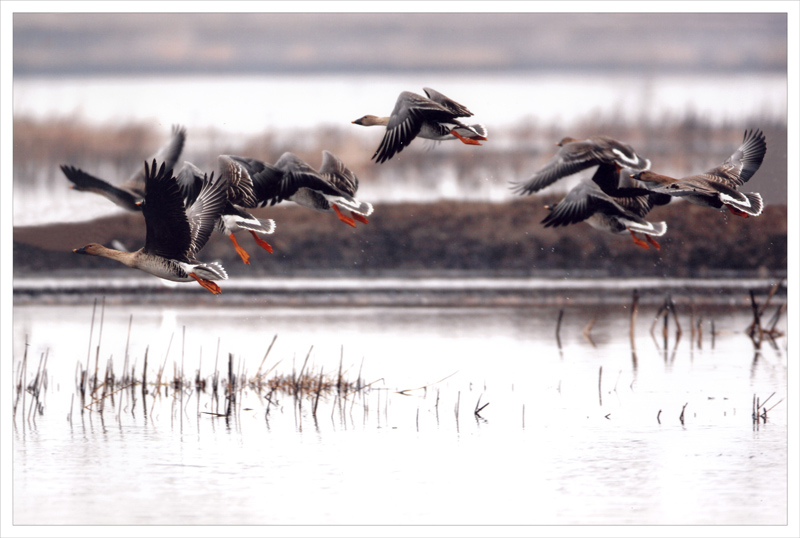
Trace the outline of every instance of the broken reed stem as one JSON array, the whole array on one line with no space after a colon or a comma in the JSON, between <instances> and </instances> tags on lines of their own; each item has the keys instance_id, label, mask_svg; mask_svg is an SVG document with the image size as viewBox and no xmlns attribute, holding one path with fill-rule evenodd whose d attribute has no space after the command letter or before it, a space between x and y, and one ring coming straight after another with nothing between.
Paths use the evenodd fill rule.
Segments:
<instances>
[{"instance_id":1,"label":"broken reed stem","mask_svg":"<svg viewBox=\"0 0 800 538\"><path fill-rule=\"evenodd\" d=\"M768 398L763 401L765 402L761 402L756 409L757 410L764 406L776 393L774 391Z\"/></svg>"},{"instance_id":2,"label":"broken reed stem","mask_svg":"<svg viewBox=\"0 0 800 538\"><path fill-rule=\"evenodd\" d=\"M602 383L602 364L599 368L598 386L599 404L601 407L602 405L602 391L601 387Z\"/></svg>"},{"instance_id":3,"label":"broken reed stem","mask_svg":"<svg viewBox=\"0 0 800 538\"><path fill-rule=\"evenodd\" d=\"M144 359L144 363L142 373L142 388L141 388L143 403L147 393L147 366L149 351L149 344L145 350ZM144 407L146 414L146 404Z\"/></svg>"},{"instance_id":4,"label":"broken reed stem","mask_svg":"<svg viewBox=\"0 0 800 538\"><path fill-rule=\"evenodd\" d=\"M783 281L782 279L777 282L771 286L767 299L763 305L760 309L760 316L763 316L771 301L774 296L778 290Z\"/></svg>"},{"instance_id":5,"label":"broken reed stem","mask_svg":"<svg viewBox=\"0 0 800 538\"><path fill-rule=\"evenodd\" d=\"M564 309L560 309L559 312L557 319L556 330L556 338L558 347L560 350L562 346L560 336L560 330L564 313Z\"/></svg>"},{"instance_id":6,"label":"broken reed stem","mask_svg":"<svg viewBox=\"0 0 800 538\"><path fill-rule=\"evenodd\" d=\"M17 395L13 409L15 419L16 417L16 411L21 397L23 404L22 409L22 413L24 416L25 400L25 385L24 380L27 367L27 358L29 345L28 344L28 336L26 333L25 340L25 344L22 364L20 369L17 387Z\"/></svg>"},{"instance_id":7,"label":"broken reed stem","mask_svg":"<svg viewBox=\"0 0 800 538\"><path fill-rule=\"evenodd\" d=\"M657 418L658 424L661 424L660 418L662 411L660 408L657 415Z\"/></svg>"},{"instance_id":8,"label":"broken reed stem","mask_svg":"<svg viewBox=\"0 0 800 538\"><path fill-rule=\"evenodd\" d=\"M323 370L321 367L317 387L317 389L314 403L312 411L312 415L316 418L316 413L320 395L322 388L323 374Z\"/></svg>"},{"instance_id":9,"label":"broken reed stem","mask_svg":"<svg viewBox=\"0 0 800 538\"><path fill-rule=\"evenodd\" d=\"M427 388L442 382L458 373L458 370L437 381L432 383L427 384L423 386L412 389L405 389L395 392L403 395L408 395L409 392L419 390L427 390Z\"/></svg>"},{"instance_id":10,"label":"broken reed stem","mask_svg":"<svg viewBox=\"0 0 800 538\"><path fill-rule=\"evenodd\" d=\"M88 379L88 373L90 365L91 353L92 347L93 333L97 304L97 298L95 297L93 305L92 317L90 327L90 335L87 353L87 358L86 367L83 375L81 389L82 400L82 404L84 403L85 395L87 387Z\"/></svg>"},{"instance_id":11,"label":"broken reed stem","mask_svg":"<svg viewBox=\"0 0 800 538\"><path fill-rule=\"evenodd\" d=\"M313 344L309 350L302 366L299 374L295 381L295 396L299 395L300 386L304 371L310 356L313 349Z\"/></svg>"},{"instance_id":12,"label":"broken reed stem","mask_svg":"<svg viewBox=\"0 0 800 538\"><path fill-rule=\"evenodd\" d=\"M715 338L716 336L715 321L712 319L710 323L711 327L710 329L711 335L711 349L713 350L715 347Z\"/></svg>"},{"instance_id":13,"label":"broken reed stem","mask_svg":"<svg viewBox=\"0 0 800 538\"><path fill-rule=\"evenodd\" d=\"M226 409L225 416L229 417L231 413L233 403L235 402L235 379L233 373L233 354L229 352L228 367L228 386L226 402Z\"/></svg>"},{"instance_id":14,"label":"broken reed stem","mask_svg":"<svg viewBox=\"0 0 800 538\"><path fill-rule=\"evenodd\" d=\"M763 341L763 329L761 325L761 312L756 299L754 290L750 289L749 292L753 314L753 320L748 330L748 334L753 342L755 348L760 349L761 342Z\"/></svg>"},{"instance_id":15,"label":"broken reed stem","mask_svg":"<svg viewBox=\"0 0 800 538\"><path fill-rule=\"evenodd\" d=\"M632 350L635 350L635 325L638 314L639 294L638 289L634 289L632 295L632 299L630 319L630 331L629 329L631 346Z\"/></svg>"},{"instance_id":16,"label":"broken reed stem","mask_svg":"<svg viewBox=\"0 0 800 538\"><path fill-rule=\"evenodd\" d=\"M113 391L114 392L107 393L104 391L101 397L94 399L89 403L84 406L84 409L89 410L91 406L98 403L102 403L105 398L110 397L117 393L133 386L135 386L135 382L130 383L130 384L122 386ZM103 407L101 406L98 412L102 413Z\"/></svg>"},{"instance_id":17,"label":"broken reed stem","mask_svg":"<svg viewBox=\"0 0 800 538\"><path fill-rule=\"evenodd\" d=\"M480 397L480 394L473 414L477 417L480 417L480 411L482 411L485 407L489 405L489 403L488 402L482 406L480 406L481 395Z\"/></svg>"},{"instance_id":18,"label":"broken reed stem","mask_svg":"<svg viewBox=\"0 0 800 538\"><path fill-rule=\"evenodd\" d=\"M94 384L92 392L96 391L98 378L99 360L100 349L102 337L103 326L104 318L104 314L105 296L103 296L101 304L100 326L98 336L98 340L96 349L95 366L94 380Z\"/></svg>"},{"instance_id":19,"label":"broken reed stem","mask_svg":"<svg viewBox=\"0 0 800 538\"><path fill-rule=\"evenodd\" d=\"M765 413L767 413L773 409L778 405L784 401L784 398L782 398L771 407L769 409L765 410Z\"/></svg>"},{"instance_id":20,"label":"broken reed stem","mask_svg":"<svg viewBox=\"0 0 800 538\"><path fill-rule=\"evenodd\" d=\"M262 368L278 336L279 335L275 334L262 360L256 373L256 378L258 378L260 374Z\"/></svg>"},{"instance_id":21,"label":"broken reed stem","mask_svg":"<svg viewBox=\"0 0 800 538\"><path fill-rule=\"evenodd\" d=\"M688 405L688 401L683 407L679 418L682 425L683 424L684 424L685 409Z\"/></svg>"},{"instance_id":22,"label":"broken reed stem","mask_svg":"<svg viewBox=\"0 0 800 538\"><path fill-rule=\"evenodd\" d=\"M151 408L151 416L153 413L157 396L160 395L161 380L164 368L165 368L171 345L174 336L174 332L171 334L167 349L165 353L164 362L158 372L155 385L155 389L153 392L153 402Z\"/></svg>"},{"instance_id":23,"label":"broken reed stem","mask_svg":"<svg viewBox=\"0 0 800 538\"><path fill-rule=\"evenodd\" d=\"M702 350L702 340L703 336L702 321L702 317L699 317L697 323L697 343L698 349Z\"/></svg>"},{"instance_id":24,"label":"broken reed stem","mask_svg":"<svg viewBox=\"0 0 800 538\"><path fill-rule=\"evenodd\" d=\"M338 371L337 382L337 395L341 395L342 383L342 377L343 355L343 344L341 347L339 367ZM360 378L360 370L359 372L359 380ZM363 360L362 363L363 366Z\"/></svg>"}]
</instances>

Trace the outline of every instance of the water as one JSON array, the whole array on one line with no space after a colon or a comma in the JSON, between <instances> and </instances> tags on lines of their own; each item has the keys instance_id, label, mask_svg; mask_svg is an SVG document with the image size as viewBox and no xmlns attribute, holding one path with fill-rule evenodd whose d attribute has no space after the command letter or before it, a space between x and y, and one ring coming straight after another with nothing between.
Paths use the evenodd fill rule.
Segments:
<instances>
[{"instance_id":1,"label":"water","mask_svg":"<svg viewBox=\"0 0 800 538\"><path fill-rule=\"evenodd\" d=\"M736 74L693 75L561 74L546 73L475 76L444 74L361 75L351 74L295 76L151 77L76 78L16 77L14 81L14 114L40 118L76 118L99 124L151 121L167 126L176 123L186 125L190 132L218 129L233 137L272 131L307 129L327 125L345 126L365 114L388 115L398 94L405 89L419 93L427 85L471 107L476 122L484 122L493 127L509 127L523 122L569 125L596 114L612 114L622 122L658 121L666 117L681 117L689 111L714 123L737 122L756 115L779 121L787 115L786 74L742 73ZM281 106L288 97L304 106ZM353 126L354 133L364 132L371 139L370 130Z\"/></svg>"},{"instance_id":2,"label":"water","mask_svg":"<svg viewBox=\"0 0 800 538\"><path fill-rule=\"evenodd\" d=\"M280 308L228 307L196 309L162 305L106 305L100 337L98 309L91 342L92 299L70 306L17 305L14 314L14 363L17 370L28 334L29 372L46 352L48 381L44 413L29 420L17 415L14 426L14 524L232 524L249 525L346 524L350 525L423 524L561 525L566 524L784 524L787 520L787 401L786 338L757 352L743 331L751 320L747 308L697 306L694 321L703 320L700 344L689 336L689 309L678 309L684 334L676 346L672 325L667 349L649 334L655 307L641 307L633 354L628 336L629 318L622 305L589 305L479 308ZM299 371L309 351L308 372L337 372L341 360L345 379L363 378L371 388L343 401L323 395L314 419L312 399L278 395L266 416L265 396L245 389L235 413L228 420L207 414L215 409L208 392L146 398L147 409L123 393L102 412L80 414L73 402L75 370L100 348L100 371L110 356L118 373L127 350L139 373L149 346L149 380L163 364L169 377L179 370L209 378L216 366L225 377L229 352L238 371L256 372L275 334L277 338L264 364L275 373ZM751 416L753 395L763 400L773 393L767 423L754 424ZM565 311L557 345L554 323L561 308ZM711 347L711 319L718 333Z\"/></svg>"}]
</instances>

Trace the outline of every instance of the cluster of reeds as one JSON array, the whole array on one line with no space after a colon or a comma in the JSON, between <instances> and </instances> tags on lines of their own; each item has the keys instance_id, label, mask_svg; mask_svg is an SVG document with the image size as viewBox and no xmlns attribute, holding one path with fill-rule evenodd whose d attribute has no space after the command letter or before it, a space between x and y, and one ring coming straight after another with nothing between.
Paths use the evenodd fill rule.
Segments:
<instances>
[{"instance_id":1,"label":"cluster of reeds","mask_svg":"<svg viewBox=\"0 0 800 538\"><path fill-rule=\"evenodd\" d=\"M766 324L762 323L766 311L777 292L783 284L782 279L771 286L767 299L763 305L759 305L754 290L748 290L753 313L753 322L744 330L752 341L756 350L760 349L762 341L767 340L776 349L778 348L776 339L785 335L776 327L786 309L786 303L779 304ZM670 293L667 293L662 304L658 308L650 328L650 335L658 347L667 351L670 337L670 318L675 326L673 350L677 349L683 333L676 306ZM690 313L691 346L702 350L704 334L702 317L696 317L693 303ZM635 352L635 328L639 312L639 292L634 288L630 310L630 337L631 349ZM592 329L597 319L596 315L584 326L583 335L591 345L595 345L592 336ZM564 316L564 309L558 312L555 335L558 348L562 348L560 332ZM711 348L714 348L716 336L719 334L712 318L710 325ZM661 337L664 344L660 346L655 332L660 320L661 324Z\"/></svg>"},{"instance_id":2,"label":"cluster of reeds","mask_svg":"<svg viewBox=\"0 0 800 538\"><path fill-rule=\"evenodd\" d=\"M765 302L763 305L758 305L755 294L751 289L750 294L751 304L753 315L753 320L747 329L747 333L753 342L756 349L760 349L762 343L765 339L770 342L773 348L777 350L776 338L782 337L783 333L775 328L786 308L786 303L779 304L766 326L762 325L762 320L770 303L782 282L782 281L773 285Z\"/></svg>"},{"instance_id":3,"label":"cluster of reeds","mask_svg":"<svg viewBox=\"0 0 800 538\"><path fill-rule=\"evenodd\" d=\"M15 399L13 407L13 417L16 421L17 414L17 410L21 405L21 415L25 418L26 422L31 422L35 423L37 415L42 415L44 412L44 407L43 396L45 395L48 384L47 364L48 354L46 351L40 358L34 379L30 382L26 383L28 348L27 336L26 335L25 350L16 376L15 391ZM32 401L28 406L27 402L27 395L30 395Z\"/></svg>"},{"instance_id":4,"label":"cluster of reeds","mask_svg":"<svg viewBox=\"0 0 800 538\"><path fill-rule=\"evenodd\" d=\"M309 350L300 370L292 369L291 373L275 373L280 360L266 370L264 366L278 336L274 336L255 374L247 372L243 359L235 362L233 354L228 354L227 371L221 372L219 366L219 342L213 373L201 375L202 357L198 368L192 373L185 372L183 351L179 363L173 360L172 375L168 373L167 363L173 338L169 342L164 357L153 378L149 378L150 348L145 349L142 367L137 371L137 360L130 357L129 352L132 315L129 322L123 367L119 374L115 370L113 357L107 358L104 370L100 364L100 342L102 338L104 300L100 308L99 331L96 348L91 345L98 308L95 300L90 331L90 345L85 364L80 362L76 365L75 388L67 418L71 424L77 396L80 413L91 412L103 414L110 409L120 415L125 411L135 415L138 406L145 416L152 415L158 398L172 396L180 401L193 395L209 394L212 409L204 414L229 417L235 411L244 391L250 391L265 399L267 416L279 396L289 395L300 405L303 399L312 401L311 409L315 419L320 398L333 395L343 401L354 395L364 393L372 385L363 381L360 369L356 381L346 379L343 369L344 350L342 350L338 372L325 373L321 367L316 373L307 366L314 346ZM47 353L43 353L34 379L26 384L28 365L28 346L26 337L25 351L17 375L14 417L19 406L28 420L44 412L43 396L47 387ZM29 405L25 396L29 395L34 401Z\"/></svg>"},{"instance_id":5,"label":"cluster of reeds","mask_svg":"<svg viewBox=\"0 0 800 538\"><path fill-rule=\"evenodd\" d=\"M755 428L761 423L767 423L768 412L772 410L784 400L783 398L767 409L766 404L775 394L774 392L762 402L758 396L754 394L753 399L753 407L752 416L754 427Z\"/></svg>"}]
</instances>

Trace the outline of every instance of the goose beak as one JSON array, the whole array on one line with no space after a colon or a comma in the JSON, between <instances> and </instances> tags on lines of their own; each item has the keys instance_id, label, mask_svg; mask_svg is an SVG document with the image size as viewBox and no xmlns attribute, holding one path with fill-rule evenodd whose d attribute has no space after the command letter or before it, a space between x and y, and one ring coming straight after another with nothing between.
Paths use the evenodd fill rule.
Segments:
<instances>
[{"instance_id":1,"label":"goose beak","mask_svg":"<svg viewBox=\"0 0 800 538\"><path fill-rule=\"evenodd\" d=\"M80 247L82 248L73 249L73 253L80 254L86 254L85 247Z\"/></svg>"}]
</instances>

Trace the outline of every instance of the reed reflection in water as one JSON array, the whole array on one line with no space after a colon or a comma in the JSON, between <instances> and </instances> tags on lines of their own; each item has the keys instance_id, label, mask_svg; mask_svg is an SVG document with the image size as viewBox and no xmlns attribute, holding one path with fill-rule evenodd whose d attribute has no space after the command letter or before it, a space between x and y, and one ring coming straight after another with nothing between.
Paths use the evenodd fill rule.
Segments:
<instances>
[{"instance_id":1,"label":"reed reflection in water","mask_svg":"<svg viewBox=\"0 0 800 538\"><path fill-rule=\"evenodd\" d=\"M786 403L775 406L765 422L752 422L752 398L774 394L769 407L785 395L787 375L785 340L756 352L744 331L752 318L747 310L705 306L694 313L707 327L700 346L686 335L666 350L648 332L656 310L650 306L640 308L634 363L629 336L629 313L621 305L564 308L558 343L554 333L561 308L409 308L191 309L107 306L96 318L90 343L91 304L67 307L18 306L15 310L15 367L19 366L27 333L29 370L47 353L47 382L43 414L15 420L15 524L96 524L779 524L786 521ZM190 382L177 393L173 385L137 398L122 390L101 414L94 406L81 413L75 402L75 370L99 358L101 376L110 357L118 373L126 357L140 379L145 351L149 358L148 381L162 368L170 380L181 371ZM346 397L335 391L322 393L315 405L313 389L305 396L242 386L231 414L214 405L210 389L200 392L193 383L195 370L210 384L214 373L227 377L229 353L238 379L252 379L259 370L290 377L302 371L337 378L363 383ZM717 333L712 349L708 328L713 318ZM689 312L678 311L686 334Z\"/></svg>"}]
</instances>

